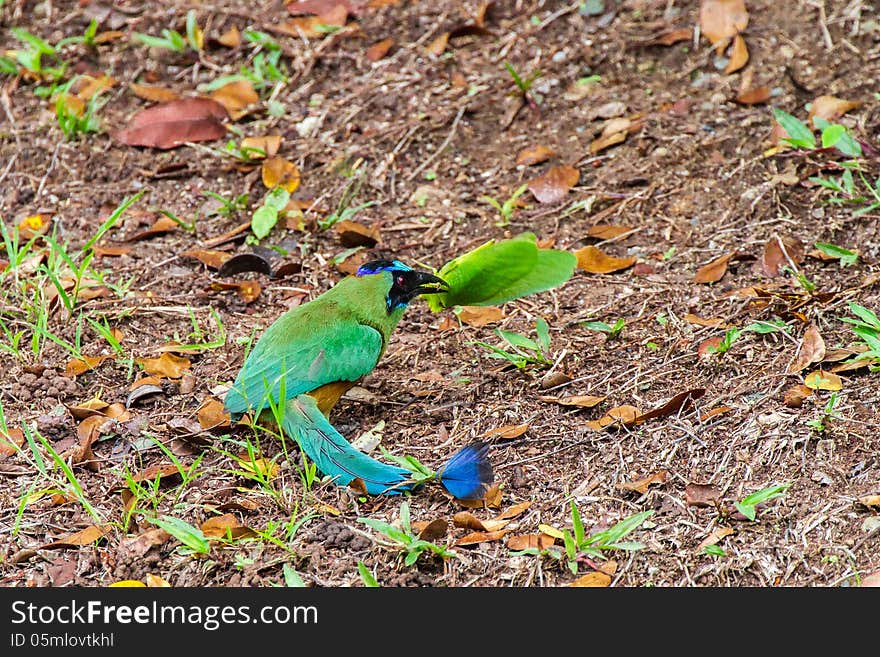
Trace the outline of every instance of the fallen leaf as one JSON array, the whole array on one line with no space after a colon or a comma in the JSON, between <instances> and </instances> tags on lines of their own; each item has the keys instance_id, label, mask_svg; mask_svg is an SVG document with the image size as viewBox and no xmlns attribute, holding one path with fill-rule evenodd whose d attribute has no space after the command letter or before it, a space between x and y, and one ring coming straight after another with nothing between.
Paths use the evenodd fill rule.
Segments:
<instances>
[{"instance_id":1,"label":"fallen leaf","mask_svg":"<svg viewBox=\"0 0 880 657\"><path fill-rule=\"evenodd\" d=\"M488 532L478 531L470 533L456 540L454 544L456 546L466 546L499 540L508 532L505 530L498 530L500 531Z\"/></svg>"},{"instance_id":2,"label":"fallen leaf","mask_svg":"<svg viewBox=\"0 0 880 657\"><path fill-rule=\"evenodd\" d=\"M668 472L665 470L660 470L644 478L635 481L621 483L618 487L624 490L628 490L644 494L648 491L651 484L661 484L665 483L668 477Z\"/></svg>"},{"instance_id":3,"label":"fallen leaf","mask_svg":"<svg viewBox=\"0 0 880 657\"><path fill-rule=\"evenodd\" d=\"M586 408L591 408L596 406L607 398L604 396L576 395L562 397L548 396L539 396L538 399L545 402L556 403L565 406L572 406Z\"/></svg>"},{"instance_id":4,"label":"fallen leaf","mask_svg":"<svg viewBox=\"0 0 880 657\"><path fill-rule=\"evenodd\" d=\"M678 29L668 30L656 36L646 43L649 45L655 45L670 46L683 41L689 40L693 38L693 28L680 28Z\"/></svg>"},{"instance_id":5,"label":"fallen leaf","mask_svg":"<svg viewBox=\"0 0 880 657\"><path fill-rule=\"evenodd\" d=\"M181 97L176 91L164 87L134 83L130 83L130 89L134 95L144 100L157 103L166 103L177 100Z\"/></svg>"},{"instance_id":6,"label":"fallen leaf","mask_svg":"<svg viewBox=\"0 0 880 657\"><path fill-rule=\"evenodd\" d=\"M112 528L110 524L98 526L93 525L55 541L42 545L37 549L75 548L93 544L98 540L104 537Z\"/></svg>"},{"instance_id":7,"label":"fallen leaf","mask_svg":"<svg viewBox=\"0 0 880 657\"><path fill-rule=\"evenodd\" d=\"M716 47L716 54L721 55L730 40L744 30L748 26L749 17L744 0L703 0L700 7L700 32L707 37L712 45Z\"/></svg>"},{"instance_id":8,"label":"fallen leaf","mask_svg":"<svg viewBox=\"0 0 880 657\"><path fill-rule=\"evenodd\" d=\"M819 369L805 376L804 381L804 385L813 390L838 391L842 389L842 380L837 374Z\"/></svg>"},{"instance_id":9,"label":"fallen leaf","mask_svg":"<svg viewBox=\"0 0 880 657\"><path fill-rule=\"evenodd\" d=\"M861 504L867 507L873 507L880 508L880 494L874 494L870 495L859 497L857 501Z\"/></svg>"},{"instance_id":10,"label":"fallen leaf","mask_svg":"<svg viewBox=\"0 0 880 657\"><path fill-rule=\"evenodd\" d=\"M543 523L538 525L538 530L542 533L547 535L557 540L564 540L564 532L549 525Z\"/></svg>"},{"instance_id":11,"label":"fallen leaf","mask_svg":"<svg viewBox=\"0 0 880 657\"><path fill-rule=\"evenodd\" d=\"M106 74L102 74L96 77L89 75L82 75L76 78L76 83L72 86L70 91L76 95L82 101L87 102L95 96L111 88L116 85L116 80Z\"/></svg>"},{"instance_id":12,"label":"fallen leaf","mask_svg":"<svg viewBox=\"0 0 880 657\"><path fill-rule=\"evenodd\" d=\"M880 587L880 571L877 571L863 578L861 582L861 587Z\"/></svg>"},{"instance_id":13,"label":"fallen leaf","mask_svg":"<svg viewBox=\"0 0 880 657\"><path fill-rule=\"evenodd\" d=\"M34 214L26 217L19 222L17 227L20 239L30 240L36 237L44 235L47 233L51 225L51 215L47 214Z\"/></svg>"},{"instance_id":14,"label":"fallen leaf","mask_svg":"<svg viewBox=\"0 0 880 657\"><path fill-rule=\"evenodd\" d=\"M324 15L334 10L338 6L344 8L347 12L351 12L355 5L362 4L359 0L294 0L285 4L289 13L296 15Z\"/></svg>"},{"instance_id":15,"label":"fallen leaf","mask_svg":"<svg viewBox=\"0 0 880 657\"><path fill-rule=\"evenodd\" d=\"M110 257L120 257L128 254L132 251L132 247L122 246L112 246L96 245L92 247L92 251L97 258Z\"/></svg>"},{"instance_id":16,"label":"fallen leaf","mask_svg":"<svg viewBox=\"0 0 880 657\"><path fill-rule=\"evenodd\" d=\"M115 133L115 138L122 143L133 146L144 146L162 149L170 149L187 142L215 140L226 135L226 129L223 123L228 117L228 112L222 104L213 99L201 97L191 97L164 103L142 110L134 115L126 128Z\"/></svg>"},{"instance_id":17,"label":"fallen leaf","mask_svg":"<svg viewBox=\"0 0 880 657\"><path fill-rule=\"evenodd\" d=\"M235 121L246 113L245 109L259 102L259 96L249 80L239 79L227 83L211 92L210 98L219 103L225 108L231 118Z\"/></svg>"},{"instance_id":18,"label":"fallen leaf","mask_svg":"<svg viewBox=\"0 0 880 657\"><path fill-rule=\"evenodd\" d=\"M443 32L429 43L425 48L428 53L436 57L441 56L445 51L447 47L450 35L450 32Z\"/></svg>"},{"instance_id":19,"label":"fallen leaf","mask_svg":"<svg viewBox=\"0 0 880 657\"><path fill-rule=\"evenodd\" d=\"M501 308L493 306L462 306L457 315L460 320L465 323L472 326L479 327L498 321L504 318L504 313Z\"/></svg>"},{"instance_id":20,"label":"fallen leaf","mask_svg":"<svg viewBox=\"0 0 880 657\"><path fill-rule=\"evenodd\" d=\"M162 528L151 528L136 536L123 538L119 544L119 551L125 555L131 557L141 557L147 553L150 549L162 545L172 536Z\"/></svg>"},{"instance_id":21,"label":"fallen leaf","mask_svg":"<svg viewBox=\"0 0 880 657\"><path fill-rule=\"evenodd\" d=\"M200 527L204 535L208 538L225 538L234 540L246 537L252 537L257 536L256 532L250 528L241 524L234 514L227 513L219 516L212 516L202 523Z\"/></svg>"},{"instance_id":22,"label":"fallen leaf","mask_svg":"<svg viewBox=\"0 0 880 657\"><path fill-rule=\"evenodd\" d=\"M598 420L586 422L586 426L595 431L600 431L610 427L614 428L631 425L640 414L640 412L636 407L629 405L624 405L609 410L603 417Z\"/></svg>"},{"instance_id":23,"label":"fallen leaf","mask_svg":"<svg viewBox=\"0 0 880 657\"><path fill-rule=\"evenodd\" d=\"M623 142L629 133L630 123L629 119L621 118L616 118L608 122L600 135L591 142L589 148L590 154L595 154L612 146Z\"/></svg>"},{"instance_id":24,"label":"fallen leaf","mask_svg":"<svg viewBox=\"0 0 880 657\"><path fill-rule=\"evenodd\" d=\"M178 223L166 215L161 215L156 220L148 229L135 233L128 237L126 241L131 242L140 241L172 232L178 229Z\"/></svg>"},{"instance_id":25,"label":"fallen leaf","mask_svg":"<svg viewBox=\"0 0 880 657\"><path fill-rule=\"evenodd\" d=\"M274 479L280 471L280 465L274 460L263 458L258 458L252 461L249 456L245 455L240 458L239 466L245 471L258 476L264 479Z\"/></svg>"},{"instance_id":26,"label":"fallen leaf","mask_svg":"<svg viewBox=\"0 0 880 657\"><path fill-rule=\"evenodd\" d=\"M257 299L261 293L262 289L258 281L254 280L245 280L238 282L214 282L210 285L210 289L219 291L228 290L235 290L241 299L246 303L251 303Z\"/></svg>"},{"instance_id":27,"label":"fallen leaf","mask_svg":"<svg viewBox=\"0 0 880 657\"><path fill-rule=\"evenodd\" d=\"M248 272L254 272L270 276L272 275L272 265L270 261L260 253L249 252L236 254L224 262L219 269L219 274L223 276L231 276L237 274Z\"/></svg>"},{"instance_id":28,"label":"fallen leaf","mask_svg":"<svg viewBox=\"0 0 880 657\"><path fill-rule=\"evenodd\" d=\"M723 405L711 409L702 414L699 419L700 422L704 422L712 417L730 412L734 409L730 407L725 405Z\"/></svg>"},{"instance_id":29,"label":"fallen leaf","mask_svg":"<svg viewBox=\"0 0 880 657\"><path fill-rule=\"evenodd\" d=\"M258 159L270 157L274 157L279 150L282 139L282 135L267 135L263 136L252 136L246 137L241 141L240 150L252 159Z\"/></svg>"},{"instance_id":30,"label":"fallen leaf","mask_svg":"<svg viewBox=\"0 0 880 657\"><path fill-rule=\"evenodd\" d=\"M196 250L188 250L180 253L179 256L193 258L197 260L212 269L218 270L228 260L233 256L230 252L215 250L198 249Z\"/></svg>"},{"instance_id":31,"label":"fallen leaf","mask_svg":"<svg viewBox=\"0 0 880 657\"><path fill-rule=\"evenodd\" d=\"M731 74L743 68L749 60L749 54L747 44L741 34L737 34L734 38L731 55L727 65L724 70L724 74Z\"/></svg>"},{"instance_id":32,"label":"fallen leaf","mask_svg":"<svg viewBox=\"0 0 880 657\"><path fill-rule=\"evenodd\" d=\"M731 252L717 258L699 269L694 276L694 281L698 283L713 283L721 280L727 271L728 264L731 259L737 252Z\"/></svg>"},{"instance_id":33,"label":"fallen leaf","mask_svg":"<svg viewBox=\"0 0 880 657\"><path fill-rule=\"evenodd\" d=\"M67 408L76 420L80 420L99 412L107 408L109 404L98 398L96 392L96 396L84 402Z\"/></svg>"},{"instance_id":34,"label":"fallen leaf","mask_svg":"<svg viewBox=\"0 0 880 657\"><path fill-rule=\"evenodd\" d=\"M715 336L702 341L698 347L698 355L702 358L711 357L717 354L717 349L723 340L723 336Z\"/></svg>"},{"instance_id":35,"label":"fallen leaf","mask_svg":"<svg viewBox=\"0 0 880 657\"><path fill-rule=\"evenodd\" d=\"M852 101L846 100L830 95L824 95L818 97L812 102L808 117L811 124L816 128L815 121L816 118L822 119L829 122L833 122L852 109L858 108L862 105L862 101Z\"/></svg>"},{"instance_id":36,"label":"fallen leaf","mask_svg":"<svg viewBox=\"0 0 880 657\"><path fill-rule=\"evenodd\" d=\"M743 105L752 105L765 103L771 98L771 89L767 86L758 86L739 93L735 98L736 102Z\"/></svg>"},{"instance_id":37,"label":"fallen leaf","mask_svg":"<svg viewBox=\"0 0 880 657\"><path fill-rule=\"evenodd\" d=\"M145 582L147 587L154 588L169 588L172 586L166 580L159 576L148 573L145 577Z\"/></svg>"},{"instance_id":38,"label":"fallen leaf","mask_svg":"<svg viewBox=\"0 0 880 657\"><path fill-rule=\"evenodd\" d=\"M724 538L735 533L733 529L726 527L716 527L696 548L696 553L702 553L705 547L712 545L716 545L718 543Z\"/></svg>"},{"instance_id":39,"label":"fallen leaf","mask_svg":"<svg viewBox=\"0 0 880 657\"><path fill-rule=\"evenodd\" d=\"M649 420L668 416L674 414L679 414L684 412L693 405L694 400L701 398L705 392L705 388L696 388L678 394L659 407L640 415L633 420L633 424L641 424Z\"/></svg>"},{"instance_id":40,"label":"fallen leaf","mask_svg":"<svg viewBox=\"0 0 880 657\"><path fill-rule=\"evenodd\" d=\"M544 533L538 534L531 534L512 536L507 539L507 547L512 550L522 550L530 548L535 548L541 550L551 547L556 542L554 537Z\"/></svg>"},{"instance_id":41,"label":"fallen leaf","mask_svg":"<svg viewBox=\"0 0 880 657\"><path fill-rule=\"evenodd\" d=\"M587 236L601 240L609 240L624 234L632 232L633 228L630 226L610 224L598 224L590 227L587 231Z\"/></svg>"},{"instance_id":42,"label":"fallen leaf","mask_svg":"<svg viewBox=\"0 0 880 657\"><path fill-rule=\"evenodd\" d=\"M237 48L241 43L241 36L238 27L234 25L217 38L217 41L222 45L229 48Z\"/></svg>"},{"instance_id":43,"label":"fallen leaf","mask_svg":"<svg viewBox=\"0 0 880 657\"><path fill-rule=\"evenodd\" d=\"M0 456L10 456L17 453L19 447L23 445L25 439L22 429L18 428L10 428L4 432L0 429Z\"/></svg>"},{"instance_id":44,"label":"fallen leaf","mask_svg":"<svg viewBox=\"0 0 880 657\"><path fill-rule=\"evenodd\" d=\"M300 181L300 173L295 164L278 155L267 159L263 162L261 171L263 183L267 189L272 189L279 185L288 192L292 193L299 187Z\"/></svg>"},{"instance_id":45,"label":"fallen leaf","mask_svg":"<svg viewBox=\"0 0 880 657\"><path fill-rule=\"evenodd\" d=\"M453 522L454 526L467 529L484 532L493 532L498 531L506 526L510 521L509 519L481 520L468 511L457 512L453 517Z\"/></svg>"},{"instance_id":46,"label":"fallen leaf","mask_svg":"<svg viewBox=\"0 0 880 657\"><path fill-rule=\"evenodd\" d=\"M394 39L391 38L387 38L375 43L368 48L365 53L368 60L375 63L385 57L394 44Z\"/></svg>"},{"instance_id":47,"label":"fallen leaf","mask_svg":"<svg viewBox=\"0 0 880 657\"><path fill-rule=\"evenodd\" d=\"M229 414L225 411L222 403L215 399L209 398L202 403L197 412L197 416L199 424L203 430L208 430L219 427L226 427L231 426L231 419Z\"/></svg>"},{"instance_id":48,"label":"fallen leaf","mask_svg":"<svg viewBox=\"0 0 880 657\"><path fill-rule=\"evenodd\" d=\"M686 484L685 491L686 502L689 506L704 507L715 507L721 502L722 496L721 492L716 486L707 484Z\"/></svg>"},{"instance_id":49,"label":"fallen leaf","mask_svg":"<svg viewBox=\"0 0 880 657\"><path fill-rule=\"evenodd\" d=\"M151 482L155 481L157 478L161 479L180 475L180 471L177 465L170 463L164 464L156 464L147 467L132 476L132 482L137 483L146 481Z\"/></svg>"},{"instance_id":50,"label":"fallen leaf","mask_svg":"<svg viewBox=\"0 0 880 657\"><path fill-rule=\"evenodd\" d=\"M497 516L496 520L504 520L511 519L521 514L531 506L532 502L527 500L508 508Z\"/></svg>"},{"instance_id":51,"label":"fallen leaf","mask_svg":"<svg viewBox=\"0 0 880 657\"><path fill-rule=\"evenodd\" d=\"M457 503L466 508L499 508L500 506L503 493L499 483L494 483L485 493L483 499L477 500L470 500L456 499Z\"/></svg>"},{"instance_id":52,"label":"fallen leaf","mask_svg":"<svg viewBox=\"0 0 880 657\"><path fill-rule=\"evenodd\" d=\"M826 351L825 343L815 324L811 324L805 332L798 349L797 356L788 369L788 373L797 373L814 363L818 363L824 360Z\"/></svg>"},{"instance_id":53,"label":"fallen leaf","mask_svg":"<svg viewBox=\"0 0 880 657\"><path fill-rule=\"evenodd\" d=\"M798 408L802 406L804 400L808 397L812 395L813 391L808 387L802 384L796 384L787 389L784 394L784 402L785 406L793 408Z\"/></svg>"},{"instance_id":54,"label":"fallen leaf","mask_svg":"<svg viewBox=\"0 0 880 657\"><path fill-rule=\"evenodd\" d=\"M430 522L420 521L412 523L412 527L416 531L419 539L427 541L435 541L445 536L448 531L448 521L444 518L437 518Z\"/></svg>"},{"instance_id":55,"label":"fallen leaf","mask_svg":"<svg viewBox=\"0 0 880 657\"><path fill-rule=\"evenodd\" d=\"M147 358L137 359L137 363L143 367L146 373L172 379L178 379L188 370L191 364L189 359L167 352L156 358Z\"/></svg>"},{"instance_id":56,"label":"fallen leaf","mask_svg":"<svg viewBox=\"0 0 880 657\"><path fill-rule=\"evenodd\" d=\"M689 313L684 315L684 319L690 323L700 326L718 328L726 328L726 324L722 318L703 318L693 314Z\"/></svg>"},{"instance_id":57,"label":"fallen leaf","mask_svg":"<svg viewBox=\"0 0 880 657\"><path fill-rule=\"evenodd\" d=\"M756 268L766 276L775 277L779 275L784 268L791 268L803 261L805 251L802 243L795 238L774 236L766 242L762 255L756 262Z\"/></svg>"},{"instance_id":58,"label":"fallen leaf","mask_svg":"<svg viewBox=\"0 0 880 657\"><path fill-rule=\"evenodd\" d=\"M95 368L110 356L101 356L93 357L85 356L81 359L73 359L67 362L64 369L63 376L68 377L76 376Z\"/></svg>"},{"instance_id":59,"label":"fallen leaf","mask_svg":"<svg viewBox=\"0 0 880 657\"><path fill-rule=\"evenodd\" d=\"M535 145L537 146L528 147L520 151L516 157L515 164L522 166L530 166L542 163L557 155L556 151L544 145Z\"/></svg>"},{"instance_id":60,"label":"fallen leaf","mask_svg":"<svg viewBox=\"0 0 880 657\"><path fill-rule=\"evenodd\" d=\"M528 188L539 202L545 204L557 203L565 199L570 189L576 185L580 177L579 169L566 165L559 165L549 169L543 174L532 180L528 184Z\"/></svg>"},{"instance_id":61,"label":"fallen leaf","mask_svg":"<svg viewBox=\"0 0 880 657\"><path fill-rule=\"evenodd\" d=\"M488 430L481 435L481 437L489 437L507 440L514 439L526 433L531 426L528 424L521 424L519 425L505 425Z\"/></svg>"},{"instance_id":62,"label":"fallen leaf","mask_svg":"<svg viewBox=\"0 0 880 657\"><path fill-rule=\"evenodd\" d=\"M636 261L636 257L618 258L608 255L593 245L588 245L574 252L577 259L577 267L590 273L604 274L624 270L632 266Z\"/></svg>"},{"instance_id":63,"label":"fallen leaf","mask_svg":"<svg viewBox=\"0 0 880 657\"><path fill-rule=\"evenodd\" d=\"M599 571L595 571L585 574L572 582L567 586L574 587L608 587L613 579L608 575Z\"/></svg>"},{"instance_id":64,"label":"fallen leaf","mask_svg":"<svg viewBox=\"0 0 880 657\"><path fill-rule=\"evenodd\" d=\"M343 246L350 247L363 246L369 248L374 247L378 242L380 237L378 228L374 226L369 226L350 220L344 220L337 222L334 226L334 230L339 236L340 241Z\"/></svg>"}]
</instances>

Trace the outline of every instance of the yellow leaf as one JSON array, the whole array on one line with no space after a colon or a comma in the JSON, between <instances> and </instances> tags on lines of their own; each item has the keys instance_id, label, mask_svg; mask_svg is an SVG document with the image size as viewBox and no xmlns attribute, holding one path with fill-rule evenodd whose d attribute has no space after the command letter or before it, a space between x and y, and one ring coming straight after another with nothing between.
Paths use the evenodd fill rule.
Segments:
<instances>
[{"instance_id":1,"label":"yellow leaf","mask_svg":"<svg viewBox=\"0 0 880 657\"><path fill-rule=\"evenodd\" d=\"M541 533L548 535L556 539L563 540L564 538L564 533L561 531L551 526L544 524L539 524L538 528Z\"/></svg>"},{"instance_id":2,"label":"yellow leaf","mask_svg":"<svg viewBox=\"0 0 880 657\"><path fill-rule=\"evenodd\" d=\"M160 376L173 379L180 378L189 369L191 362L186 358L177 356L171 353L167 352L162 354L159 358L148 358L138 359L137 363L141 365L148 374Z\"/></svg>"},{"instance_id":3,"label":"yellow leaf","mask_svg":"<svg viewBox=\"0 0 880 657\"><path fill-rule=\"evenodd\" d=\"M811 389L815 390L838 391L842 389L842 381L840 377L833 373L819 369L812 372L805 377L804 381L804 385Z\"/></svg>"},{"instance_id":4,"label":"yellow leaf","mask_svg":"<svg viewBox=\"0 0 880 657\"><path fill-rule=\"evenodd\" d=\"M148 573L145 578L146 585L147 587L162 588L169 588L172 586L166 580L159 576Z\"/></svg>"},{"instance_id":5,"label":"yellow leaf","mask_svg":"<svg viewBox=\"0 0 880 657\"><path fill-rule=\"evenodd\" d=\"M137 580L122 580L111 583L107 586L112 587L133 587L131 588L140 587L146 587L146 584L144 582Z\"/></svg>"},{"instance_id":6,"label":"yellow leaf","mask_svg":"<svg viewBox=\"0 0 880 657\"><path fill-rule=\"evenodd\" d=\"M300 173L295 164L278 155L265 160L262 166L262 179L264 184L269 190L279 186L291 193L297 189L300 183Z\"/></svg>"},{"instance_id":7,"label":"yellow leaf","mask_svg":"<svg viewBox=\"0 0 880 657\"><path fill-rule=\"evenodd\" d=\"M594 572L588 573L569 584L572 587L608 587L611 582L611 577L604 573L596 571Z\"/></svg>"}]
</instances>

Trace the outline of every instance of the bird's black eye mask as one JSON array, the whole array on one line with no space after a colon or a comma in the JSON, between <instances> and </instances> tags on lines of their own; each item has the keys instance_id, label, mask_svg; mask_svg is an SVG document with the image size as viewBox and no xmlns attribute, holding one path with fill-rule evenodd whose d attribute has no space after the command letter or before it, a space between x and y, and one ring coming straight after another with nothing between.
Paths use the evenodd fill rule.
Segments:
<instances>
[{"instance_id":1,"label":"bird's black eye mask","mask_svg":"<svg viewBox=\"0 0 880 657\"><path fill-rule=\"evenodd\" d=\"M408 305L412 299L421 294L437 293L444 291L448 287L444 281L430 273L414 270L397 260L376 260L364 264L357 270L357 276L376 274L387 270L392 276L392 285L386 298L386 307L389 314L399 308Z\"/></svg>"}]
</instances>

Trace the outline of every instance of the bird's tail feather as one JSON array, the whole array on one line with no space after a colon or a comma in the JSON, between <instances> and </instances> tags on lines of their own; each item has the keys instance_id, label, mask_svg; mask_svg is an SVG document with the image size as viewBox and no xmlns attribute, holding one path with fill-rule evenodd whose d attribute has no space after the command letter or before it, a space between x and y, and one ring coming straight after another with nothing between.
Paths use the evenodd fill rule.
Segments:
<instances>
[{"instance_id":1,"label":"bird's tail feather","mask_svg":"<svg viewBox=\"0 0 880 657\"><path fill-rule=\"evenodd\" d=\"M464 500L478 500L484 497L487 489L494 481L494 472L488 457L489 443L478 441L464 447L454 454L446 464L438 471L436 476L447 491L456 498Z\"/></svg>"},{"instance_id":2,"label":"bird's tail feather","mask_svg":"<svg viewBox=\"0 0 880 657\"><path fill-rule=\"evenodd\" d=\"M300 395L289 400L284 407L281 420L283 430L297 441L300 447L322 473L333 478L338 485L347 485L356 479L362 480L369 494L395 494L412 488L414 483L410 481L410 471L383 463L355 449L332 425L320 410L315 399L308 395Z\"/></svg>"}]
</instances>

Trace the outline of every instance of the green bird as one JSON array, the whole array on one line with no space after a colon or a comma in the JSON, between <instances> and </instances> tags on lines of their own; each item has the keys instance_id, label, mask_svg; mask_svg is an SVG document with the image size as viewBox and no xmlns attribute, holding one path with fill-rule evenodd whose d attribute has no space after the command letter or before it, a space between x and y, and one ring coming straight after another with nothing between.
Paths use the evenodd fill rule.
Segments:
<instances>
[{"instance_id":1,"label":"green bird","mask_svg":"<svg viewBox=\"0 0 880 657\"><path fill-rule=\"evenodd\" d=\"M414 270L398 260L375 260L360 267L355 276L346 277L329 290L311 301L291 309L270 325L251 351L225 398L224 407L235 419L247 412L270 421L277 415L282 430L294 439L319 470L341 486L360 479L369 494L393 494L415 487L410 471L383 463L355 449L330 423L327 416L343 394L376 367L408 305L418 295L445 292L448 288L446 282L431 273ZM479 442L468 445L457 453L435 474L452 496L462 499L480 499L494 477L487 455L489 446Z\"/></svg>"}]
</instances>

